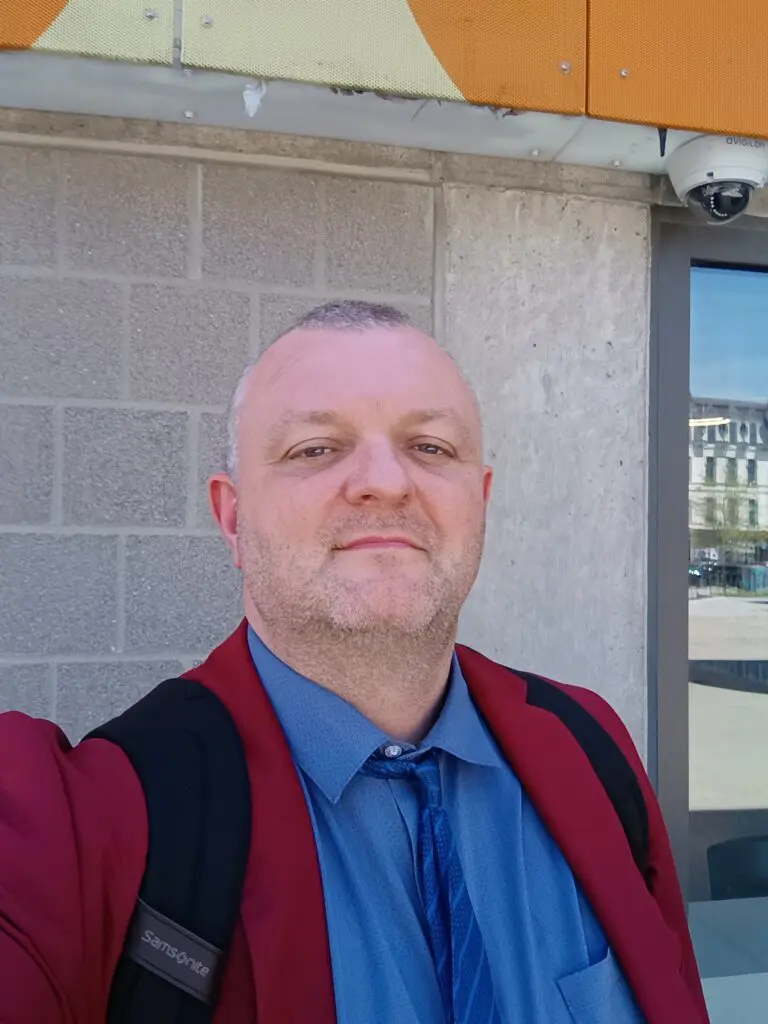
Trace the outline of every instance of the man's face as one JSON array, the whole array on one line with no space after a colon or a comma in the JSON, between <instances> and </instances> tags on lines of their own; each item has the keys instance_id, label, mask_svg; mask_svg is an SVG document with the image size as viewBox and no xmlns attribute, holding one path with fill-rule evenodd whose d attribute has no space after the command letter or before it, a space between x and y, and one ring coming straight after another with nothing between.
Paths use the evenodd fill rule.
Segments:
<instances>
[{"instance_id":1,"label":"man's face","mask_svg":"<svg viewBox=\"0 0 768 1024\"><path fill-rule=\"evenodd\" d=\"M491 471L483 467L481 426L474 398L451 360L433 341L412 328L387 328L362 331L313 330L292 332L266 352L249 379L238 423L238 470L234 491L225 480L217 502L215 479L212 483L213 507L244 576L246 612L252 623L339 632L387 631L419 635L441 623L454 623L477 574L481 557Z\"/></svg>"}]
</instances>

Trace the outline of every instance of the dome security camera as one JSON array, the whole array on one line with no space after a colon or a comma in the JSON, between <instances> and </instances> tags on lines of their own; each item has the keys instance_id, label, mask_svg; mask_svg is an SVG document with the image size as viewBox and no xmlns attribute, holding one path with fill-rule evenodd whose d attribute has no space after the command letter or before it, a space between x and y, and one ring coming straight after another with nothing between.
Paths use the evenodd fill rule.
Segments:
<instances>
[{"instance_id":1,"label":"dome security camera","mask_svg":"<svg viewBox=\"0 0 768 1024\"><path fill-rule=\"evenodd\" d=\"M761 140L731 136L700 135L684 143L671 153L667 161L667 172L679 200L688 207L697 219L713 225L731 222L747 210L753 191L764 186L768 177L768 144Z\"/></svg>"}]
</instances>

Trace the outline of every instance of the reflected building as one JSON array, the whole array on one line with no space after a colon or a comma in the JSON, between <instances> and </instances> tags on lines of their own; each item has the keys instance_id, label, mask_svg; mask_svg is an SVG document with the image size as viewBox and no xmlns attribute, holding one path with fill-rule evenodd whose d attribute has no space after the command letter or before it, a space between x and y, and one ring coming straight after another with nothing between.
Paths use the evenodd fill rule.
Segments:
<instances>
[{"instance_id":1,"label":"reflected building","mask_svg":"<svg viewBox=\"0 0 768 1024\"><path fill-rule=\"evenodd\" d=\"M715 562L742 565L768 563L768 403L691 397L689 409L689 525L691 561L699 563ZM746 588L754 590L757 580L751 586L745 577Z\"/></svg>"}]
</instances>

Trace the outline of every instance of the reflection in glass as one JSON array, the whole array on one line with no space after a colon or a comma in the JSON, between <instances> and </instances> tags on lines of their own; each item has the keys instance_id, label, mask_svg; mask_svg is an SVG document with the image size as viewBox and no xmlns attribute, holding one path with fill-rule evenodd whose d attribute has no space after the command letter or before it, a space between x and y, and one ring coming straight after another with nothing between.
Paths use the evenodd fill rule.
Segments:
<instances>
[{"instance_id":1,"label":"reflection in glass","mask_svg":"<svg viewBox=\"0 0 768 1024\"><path fill-rule=\"evenodd\" d=\"M691 271L691 355L689 425L689 620L691 925L713 1023L768 1021L768 634L768 273L698 266Z\"/></svg>"}]
</instances>

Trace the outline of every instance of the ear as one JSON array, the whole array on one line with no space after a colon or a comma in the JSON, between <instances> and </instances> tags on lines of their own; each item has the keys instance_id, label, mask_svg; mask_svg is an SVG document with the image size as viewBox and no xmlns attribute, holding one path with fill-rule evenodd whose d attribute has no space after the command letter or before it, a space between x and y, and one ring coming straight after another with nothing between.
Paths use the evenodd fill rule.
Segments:
<instances>
[{"instance_id":1,"label":"ear","mask_svg":"<svg viewBox=\"0 0 768 1024\"><path fill-rule=\"evenodd\" d=\"M216 474L208 480L208 489L209 505L213 516L230 551L235 568L241 568L237 539L238 535L237 508L237 494L235 485L227 474Z\"/></svg>"},{"instance_id":2,"label":"ear","mask_svg":"<svg viewBox=\"0 0 768 1024\"><path fill-rule=\"evenodd\" d=\"M483 466L483 497L485 505L487 506L490 500L493 478L493 469L489 466Z\"/></svg>"}]
</instances>

